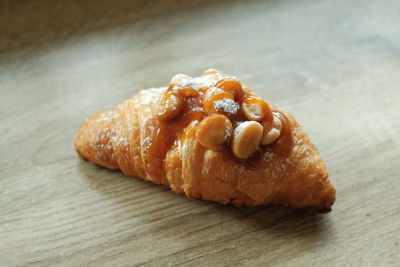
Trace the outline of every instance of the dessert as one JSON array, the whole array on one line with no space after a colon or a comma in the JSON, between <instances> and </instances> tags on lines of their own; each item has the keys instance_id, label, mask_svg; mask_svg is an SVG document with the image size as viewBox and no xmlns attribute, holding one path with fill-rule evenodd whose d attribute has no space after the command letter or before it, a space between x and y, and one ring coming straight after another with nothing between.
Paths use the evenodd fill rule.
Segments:
<instances>
[{"instance_id":1,"label":"dessert","mask_svg":"<svg viewBox=\"0 0 400 267\"><path fill-rule=\"evenodd\" d=\"M173 77L168 87L143 90L111 111L102 111L90 117L84 121L75 138L75 147L81 158L111 169L119 169L126 175L135 176L154 183L168 185L175 193L183 193L191 199L201 198L226 204L230 203L237 206L249 206L271 204L277 204L293 207L310 207L322 212L330 210L335 198L335 189L328 177L327 169L316 148L293 117L255 94L253 90L243 85L236 77L226 75L217 70L211 69L204 72L202 76L193 78L183 74L178 74Z\"/></svg>"}]
</instances>

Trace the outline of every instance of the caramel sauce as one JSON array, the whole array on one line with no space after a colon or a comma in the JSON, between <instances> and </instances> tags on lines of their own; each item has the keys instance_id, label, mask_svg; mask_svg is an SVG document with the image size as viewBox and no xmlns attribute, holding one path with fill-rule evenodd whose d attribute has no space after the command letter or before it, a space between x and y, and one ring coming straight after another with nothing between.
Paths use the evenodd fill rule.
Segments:
<instances>
[{"instance_id":1,"label":"caramel sauce","mask_svg":"<svg viewBox=\"0 0 400 267\"><path fill-rule=\"evenodd\" d=\"M179 88L174 90L176 94L180 95L182 97L189 97L194 98L199 97L201 92L198 91L190 87L185 87L183 88Z\"/></svg>"},{"instance_id":2,"label":"caramel sauce","mask_svg":"<svg viewBox=\"0 0 400 267\"><path fill-rule=\"evenodd\" d=\"M262 123L264 130L264 134L268 133L272 128L273 126L273 119L272 121L270 120L263 120Z\"/></svg>"},{"instance_id":3,"label":"caramel sauce","mask_svg":"<svg viewBox=\"0 0 400 267\"><path fill-rule=\"evenodd\" d=\"M202 94L193 88L185 88L182 90L169 89L171 93L180 97L185 100L185 104L180 114L172 119L168 120L154 120L158 123L154 127L155 130L151 138L152 142L147 152L150 160L151 169L149 173L157 178L157 182L161 182L165 178L164 165L167 152L169 151L174 144L180 146L186 138L195 137L195 131L184 131L193 120L201 121L206 115L202 107Z\"/></svg>"},{"instance_id":4,"label":"caramel sauce","mask_svg":"<svg viewBox=\"0 0 400 267\"><path fill-rule=\"evenodd\" d=\"M262 119L262 121L267 122L273 122L273 115L271 109L268 104L265 101L258 97L248 96L250 97L245 98L243 102L245 104L250 105L255 104L261 107L261 112L262 112L264 116Z\"/></svg>"},{"instance_id":5,"label":"caramel sauce","mask_svg":"<svg viewBox=\"0 0 400 267\"><path fill-rule=\"evenodd\" d=\"M204 112L202 100L202 95L199 91L195 91L199 93L194 97L189 97L185 99L185 105L180 115L173 119L168 122L169 128L174 131L175 135L182 133L185 128L194 120L201 121L207 114ZM186 92L178 91L177 95L178 93L181 97Z\"/></svg>"},{"instance_id":6,"label":"caramel sauce","mask_svg":"<svg viewBox=\"0 0 400 267\"><path fill-rule=\"evenodd\" d=\"M241 83L237 80L232 77L225 77L227 78L223 79L216 83L216 87L228 92L230 92L234 97L234 98L240 102L242 102L242 101L244 97L244 92Z\"/></svg>"},{"instance_id":7,"label":"caramel sauce","mask_svg":"<svg viewBox=\"0 0 400 267\"><path fill-rule=\"evenodd\" d=\"M279 137L275 144L274 145L274 150L278 153L284 155L285 155L289 154L292 149L294 142L292 132L292 127L291 127L289 119L281 112L276 110L272 112L281 120L282 126L281 132Z\"/></svg>"},{"instance_id":8,"label":"caramel sauce","mask_svg":"<svg viewBox=\"0 0 400 267\"><path fill-rule=\"evenodd\" d=\"M168 151L174 142L175 140L175 135L173 131L169 128L167 123L160 121L155 121L159 123L157 123L153 126L156 130L152 132L151 141L150 145L146 152L148 156L150 167L148 171L150 175L156 177L156 183L161 183L165 179L164 166L164 160Z\"/></svg>"},{"instance_id":9,"label":"caramel sauce","mask_svg":"<svg viewBox=\"0 0 400 267\"><path fill-rule=\"evenodd\" d=\"M233 99L233 95L232 94L228 92L223 91L221 92L217 92L213 94L209 95L205 94L205 96L203 100L204 106L205 111L208 113L214 113L216 112L214 108L214 102L224 99L224 98Z\"/></svg>"},{"instance_id":10,"label":"caramel sauce","mask_svg":"<svg viewBox=\"0 0 400 267\"><path fill-rule=\"evenodd\" d=\"M207 88L204 84L194 88L188 86L182 87L171 84L164 94L172 94L178 97L182 100L183 106L177 116L166 120L158 119L154 120L154 129L156 129L151 137L152 141L148 150L152 173L161 182L165 178L164 165L171 165L165 163L166 153L173 147L180 148L186 139L196 137L196 126L190 122L196 121L200 122L208 115L213 113L212 107L213 101L225 98L234 99L241 104L245 101L262 101L261 106L264 113L264 118L260 121L264 128L264 132L268 132L272 127L273 115L275 115L281 120L282 124L281 133L277 141L263 149L259 149L255 154L245 160L238 159L232 154L231 149L226 149L226 153L229 153L234 160L238 160L242 162L246 165L252 166L261 160L264 149L271 149L277 153L282 154L290 153L293 145L292 131L290 122L282 112L276 110L272 110L268 103L256 97L250 89L242 88L241 84L236 80L229 78L223 80L223 75L217 72L213 73L205 74L204 79L210 82ZM230 118L234 126L242 122L247 120L240 107L238 112ZM215 85L224 91L207 96L207 89Z\"/></svg>"}]
</instances>

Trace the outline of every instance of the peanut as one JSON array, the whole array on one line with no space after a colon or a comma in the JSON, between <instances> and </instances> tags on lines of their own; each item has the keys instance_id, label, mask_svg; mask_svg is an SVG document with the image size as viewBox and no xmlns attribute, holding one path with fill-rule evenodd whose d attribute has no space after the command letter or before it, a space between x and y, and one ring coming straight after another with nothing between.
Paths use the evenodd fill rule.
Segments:
<instances>
[{"instance_id":1,"label":"peanut","mask_svg":"<svg viewBox=\"0 0 400 267\"><path fill-rule=\"evenodd\" d=\"M235 156L241 159L246 159L256 151L261 141L262 136L263 132L263 128L261 124L257 122L253 121L245 121L238 126L234 131L233 141L231 147L233 152Z\"/></svg>"},{"instance_id":2,"label":"peanut","mask_svg":"<svg viewBox=\"0 0 400 267\"><path fill-rule=\"evenodd\" d=\"M273 119L272 126L268 123L269 125L264 127L264 131L261 143L264 145L268 145L272 143L278 139L280 135L282 128L282 123L280 119L276 116L274 114Z\"/></svg>"},{"instance_id":3,"label":"peanut","mask_svg":"<svg viewBox=\"0 0 400 267\"><path fill-rule=\"evenodd\" d=\"M215 84L219 81L224 78L224 76L222 72L218 70L213 69L209 69L203 73L203 77L204 75L207 80L209 80L213 85Z\"/></svg>"},{"instance_id":4,"label":"peanut","mask_svg":"<svg viewBox=\"0 0 400 267\"><path fill-rule=\"evenodd\" d=\"M216 69L213 69L211 68L203 72L203 75L207 75L218 74L222 74L222 72Z\"/></svg>"},{"instance_id":5,"label":"peanut","mask_svg":"<svg viewBox=\"0 0 400 267\"><path fill-rule=\"evenodd\" d=\"M242 107L243 112L247 119L255 121L260 121L264 119L271 121L272 121L272 114L271 110L269 106L263 99L255 97L249 97L243 100Z\"/></svg>"},{"instance_id":6,"label":"peanut","mask_svg":"<svg viewBox=\"0 0 400 267\"><path fill-rule=\"evenodd\" d=\"M191 79L193 77L183 74L177 74L173 76L170 83L171 85L181 87L185 87L184 85L185 81L187 81Z\"/></svg>"},{"instance_id":7,"label":"peanut","mask_svg":"<svg viewBox=\"0 0 400 267\"><path fill-rule=\"evenodd\" d=\"M234 97L234 99L239 100L237 101L242 101L244 94L244 92L241 84L239 80L236 79L238 78L232 77L225 77L225 78L219 81L215 86L223 90L231 93Z\"/></svg>"},{"instance_id":8,"label":"peanut","mask_svg":"<svg viewBox=\"0 0 400 267\"><path fill-rule=\"evenodd\" d=\"M223 115L211 115L202 120L197 127L196 132L196 138L199 143L204 146L210 149L215 151L219 151L223 149L224 145L230 142L232 136L233 128L231 121L227 117Z\"/></svg>"},{"instance_id":9,"label":"peanut","mask_svg":"<svg viewBox=\"0 0 400 267\"><path fill-rule=\"evenodd\" d=\"M183 100L178 96L174 94L171 92L167 92L159 98L160 99L156 102L156 106L155 108L156 112L155 116L162 120L164 120L171 119L177 116L182 111L184 104Z\"/></svg>"},{"instance_id":10,"label":"peanut","mask_svg":"<svg viewBox=\"0 0 400 267\"><path fill-rule=\"evenodd\" d=\"M190 87L182 87L184 88L180 88L176 90L180 96L185 97L185 98L188 97L196 97L200 95L198 91Z\"/></svg>"}]
</instances>

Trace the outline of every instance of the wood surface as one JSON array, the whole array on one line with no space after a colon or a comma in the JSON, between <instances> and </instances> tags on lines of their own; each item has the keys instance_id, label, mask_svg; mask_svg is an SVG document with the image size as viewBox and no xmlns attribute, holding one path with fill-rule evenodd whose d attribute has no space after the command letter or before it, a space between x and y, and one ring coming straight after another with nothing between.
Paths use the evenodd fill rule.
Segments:
<instances>
[{"instance_id":1,"label":"wood surface","mask_svg":"<svg viewBox=\"0 0 400 267\"><path fill-rule=\"evenodd\" d=\"M375 266L400 265L400 101L400 1L380 1L355 0L343 1L326 0L215 1L207 0L105 1L0 0L0 266L237 266L241 265L254 266ZM285 110L294 114L320 150L337 190L337 200L331 213L321 215L308 210L296 210L273 206L241 209L203 201L193 201L170 192L168 188L123 176L119 171L110 171L79 160L73 148L73 138L82 120L99 110L109 109L130 97L139 89L166 85L173 74L181 72L196 76L211 66L237 76L261 95Z\"/></svg>"}]
</instances>

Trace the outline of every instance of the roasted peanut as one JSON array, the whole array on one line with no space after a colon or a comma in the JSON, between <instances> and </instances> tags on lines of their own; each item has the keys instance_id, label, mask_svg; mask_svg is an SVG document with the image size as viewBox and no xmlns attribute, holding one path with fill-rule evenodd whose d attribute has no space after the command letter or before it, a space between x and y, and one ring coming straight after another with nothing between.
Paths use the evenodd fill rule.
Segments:
<instances>
[{"instance_id":1,"label":"roasted peanut","mask_svg":"<svg viewBox=\"0 0 400 267\"><path fill-rule=\"evenodd\" d=\"M186 98L187 97L195 97L199 96L199 92L196 90L190 87L184 87L182 88L176 89L177 93L182 97Z\"/></svg>"},{"instance_id":2,"label":"roasted peanut","mask_svg":"<svg viewBox=\"0 0 400 267\"><path fill-rule=\"evenodd\" d=\"M218 74L222 74L222 72L216 69L211 69L213 68L209 69L203 72L203 75L207 75Z\"/></svg>"},{"instance_id":3,"label":"roasted peanut","mask_svg":"<svg viewBox=\"0 0 400 267\"><path fill-rule=\"evenodd\" d=\"M169 88L172 92L173 91L178 94L182 97L195 97L199 96L199 92L195 89L193 88L192 77L189 76L184 74L176 74L171 80Z\"/></svg>"},{"instance_id":4,"label":"roasted peanut","mask_svg":"<svg viewBox=\"0 0 400 267\"><path fill-rule=\"evenodd\" d=\"M276 143L279 148L280 153L287 153L290 151L294 144L293 136L292 131L293 130L289 118L283 112L279 111L274 111L272 115L276 116L280 119L282 126L279 138Z\"/></svg>"},{"instance_id":5,"label":"roasted peanut","mask_svg":"<svg viewBox=\"0 0 400 267\"><path fill-rule=\"evenodd\" d=\"M228 92L229 92L235 97L233 98L239 101L242 101L244 94L244 92L241 84L239 80L238 80L234 77L226 77L216 83L216 87Z\"/></svg>"},{"instance_id":6,"label":"roasted peanut","mask_svg":"<svg viewBox=\"0 0 400 267\"><path fill-rule=\"evenodd\" d=\"M204 146L210 149L215 151L219 151L223 149L224 145L230 142L232 136L233 128L231 121L227 117L223 115L215 114L216 115L211 115L202 120L198 125L196 131L196 138L199 143Z\"/></svg>"},{"instance_id":7,"label":"roasted peanut","mask_svg":"<svg viewBox=\"0 0 400 267\"><path fill-rule=\"evenodd\" d=\"M267 120L272 121L272 114L271 110L269 106L263 99L255 97L247 97L249 98L245 98L242 104L242 108L243 112L247 119L255 121Z\"/></svg>"},{"instance_id":8,"label":"roasted peanut","mask_svg":"<svg viewBox=\"0 0 400 267\"><path fill-rule=\"evenodd\" d=\"M184 85L185 81L187 81L191 79L193 77L183 74L177 74L173 76L170 83L171 85L181 87L185 87Z\"/></svg>"},{"instance_id":9,"label":"roasted peanut","mask_svg":"<svg viewBox=\"0 0 400 267\"><path fill-rule=\"evenodd\" d=\"M214 69L211 69L206 71L203 73L203 77L204 75L206 79L210 81L212 85L214 85L219 81L224 78L224 77L223 73L219 71Z\"/></svg>"},{"instance_id":10,"label":"roasted peanut","mask_svg":"<svg viewBox=\"0 0 400 267\"><path fill-rule=\"evenodd\" d=\"M209 114L217 113L218 112L214 107L214 102L224 99L232 99L233 101L233 95L230 93L222 90L215 87L210 87L203 96L203 102L204 110Z\"/></svg>"},{"instance_id":11,"label":"roasted peanut","mask_svg":"<svg viewBox=\"0 0 400 267\"><path fill-rule=\"evenodd\" d=\"M175 117L182 111L184 104L183 100L177 95L171 92L166 93L160 97L156 104L155 111L156 109L156 114L155 114L159 119L164 120L171 119Z\"/></svg>"},{"instance_id":12,"label":"roasted peanut","mask_svg":"<svg viewBox=\"0 0 400 267\"><path fill-rule=\"evenodd\" d=\"M263 128L261 124L257 122L253 121L245 121L238 126L234 131L233 141L231 147L233 152L235 156L241 159L246 159L255 152L260 144L263 132Z\"/></svg>"},{"instance_id":13,"label":"roasted peanut","mask_svg":"<svg viewBox=\"0 0 400 267\"><path fill-rule=\"evenodd\" d=\"M271 126L271 122L267 122L265 126L264 124L264 131L261 143L264 145L267 145L272 143L278 139L280 135L282 127L282 123L280 119L276 116L274 114L272 124Z\"/></svg>"}]
</instances>

